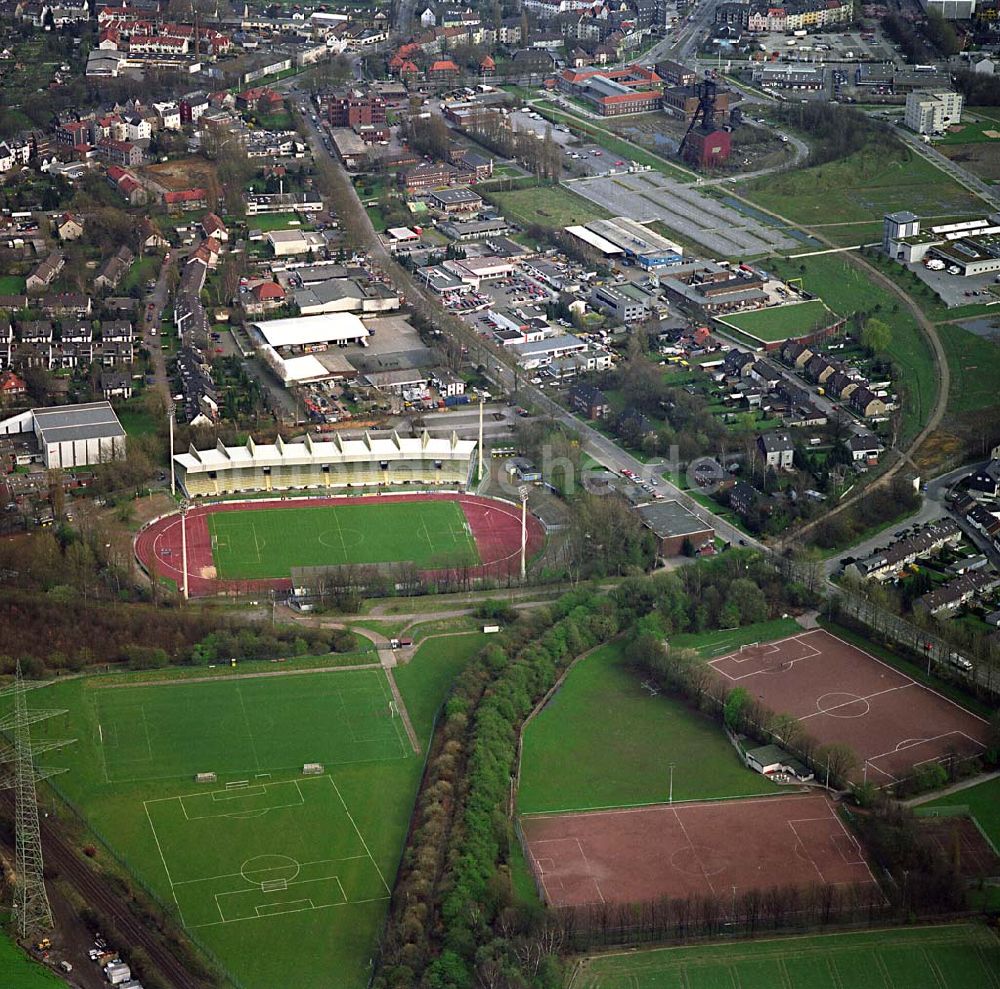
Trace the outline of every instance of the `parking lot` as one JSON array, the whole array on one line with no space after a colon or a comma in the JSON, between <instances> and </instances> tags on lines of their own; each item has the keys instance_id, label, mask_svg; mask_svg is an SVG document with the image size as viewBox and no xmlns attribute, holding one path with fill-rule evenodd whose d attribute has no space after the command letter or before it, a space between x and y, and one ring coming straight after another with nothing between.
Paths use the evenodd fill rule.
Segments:
<instances>
[{"instance_id":1,"label":"parking lot","mask_svg":"<svg viewBox=\"0 0 1000 989\"><path fill-rule=\"evenodd\" d=\"M529 130L543 136L550 130L553 140L560 145L565 169L573 175L586 176L601 176L625 169L630 163L605 150L596 144L581 142L571 133L568 127L554 124L530 109L524 109L513 112L509 117L518 130Z\"/></svg>"},{"instance_id":2,"label":"parking lot","mask_svg":"<svg viewBox=\"0 0 1000 989\"><path fill-rule=\"evenodd\" d=\"M646 171L607 178L590 178L571 182L572 190L618 215L624 215L641 222L659 220L682 236L702 245L714 254L724 256L754 256L797 246L797 242L779 229L743 213L697 191L694 187L671 180L657 172Z\"/></svg>"},{"instance_id":3,"label":"parking lot","mask_svg":"<svg viewBox=\"0 0 1000 989\"><path fill-rule=\"evenodd\" d=\"M839 31L832 29L816 34L811 33L803 37L790 37L784 32L774 32L755 35L753 39L768 54L777 52L786 57L800 56L802 61L821 63L835 63L867 61L891 61L897 56L892 42L876 30L874 38L863 39L857 30Z\"/></svg>"},{"instance_id":4,"label":"parking lot","mask_svg":"<svg viewBox=\"0 0 1000 989\"><path fill-rule=\"evenodd\" d=\"M994 302L998 299L991 289L1000 288L996 283L996 273L989 273L976 276L965 277L951 273L947 270L930 270L920 263L905 265L938 294L946 306L950 308L967 305Z\"/></svg>"}]
</instances>

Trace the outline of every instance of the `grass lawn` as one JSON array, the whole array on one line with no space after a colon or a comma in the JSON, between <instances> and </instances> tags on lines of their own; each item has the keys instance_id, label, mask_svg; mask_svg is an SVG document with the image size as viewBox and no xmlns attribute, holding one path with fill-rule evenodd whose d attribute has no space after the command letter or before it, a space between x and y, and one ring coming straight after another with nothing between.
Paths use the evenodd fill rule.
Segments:
<instances>
[{"instance_id":1,"label":"grass lawn","mask_svg":"<svg viewBox=\"0 0 1000 989\"><path fill-rule=\"evenodd\" d=\"M414 755L398 718L388 717L389 688L381 669L155 686L109 687L107 678L93 677L60 682L33 696L32 705L65 709L68 713L34 727L36 737L76 738L76 743L60 752L59 765L70 769L54 781L147 889L180 919L195 943L210 949L244 989L269 989L282 984L313 989L362 989L366 986L423 765L423 755ZM433 640L402 670L401 690L425 746L431 721L458 670L482 642L479 635ZM323 762L323 775L303 776L303 762ZM218 783L196 784L194 772L218 772ZM4 945L0 942L0 971L4 971ZM49 984L24 981L25 989Z\"/></svg>"},{"instance_id":2,"label":"grass lawn","mask_svg":"<svg viewBox=\"0 0 1000 989\"><path fill-rule=\"evenodd\" d=\"M994 135L1000 132L1000 120L986 115L991 112L995 114L1000 113L1000 108L978 108L969 107L963 115L959 125L952 125L943 137L934 140L934 145L959 145L973 143L992 143L1000 150L1000 137L987 135L983 131L991 131Z\"/></svg>"},{"instance_id":3,"label":"grass lawn","mask_svg":"<svg viewBox=\"0 0 1000 989\"><path fill-rule=\"evenodd\" d=\"M997 387L997 375L1000 350L996 343L972 333L957 325L947 324L938 327L938 333L947 356L952 375L952 386L949 393L948 412L970 412L1000 405L1000 398Z\"/></svg>"},{"instance_id":4,"label":"grass lawn","mask_svg":"<svg viewBox=\"0 0 1000 989\"><path fill-rule=\"evenodd\" d=\"M722 323L734 326L759 340L771 342L806 335L829 325L837 320L820 299L796 304L738 314L728 315L722 318Z\"/></svg>"},{"instance_id":5,"label":"grass lawn","mask_svg":"<svg viewBox=\"0 0 1000 989\"><path fill-rule=\"evenodd\" d=\"M280 230L292 227L304 230L309 230L313 229L311 225L304 223L301 216L294 212L277 213L247 216L245 223L249 230L258 229L265 233L275 230Z\"/></svg>"},{"instance_id":6,"label":"grass lawn","mask_svg":"<svg viewBox=\"0 0 1000 989\"><path fill-rule=\"evenodd\" d=\"M843 317L850 317L856 310L877 316L892 325L892 337L889 352L894 363L906 373L897 384L904 396L902 441L914 436L926 421L935 400L937 385L930 347L917 323L896 297L868 278L864 272L839 255L829 254L786 261L771 260L767 263L771 270L785 279L801 277L806 290L819 296L831 310Z\"/></svg>"},{"instance_id":7,"label":"grass lawn","mask_svg":"<svg viewBox=\"0 0 1000 989\"><path fill-rule=\"evenodd\" d=\"M610 643L577 664L546 708L527 727L524 738L518 806L521 813L557 812L662 802L668 797L668 763L674 762L674 800L738 797L776 792L774 786L744 767L717 723L662 693L654 697L641 683L642 678L625 667L621 643Z\"/></svg>"},{"instance_id":8,"label":"grass lawn","mask_svg":"<svg viewBox=\"0 0 1000 989\"><path fill-rule=\"evenodd\" d=\"M142 257L134 263L119 287L121 295L129 295L131 289L137 286L145 292L145 286L148 281L157 277L162 263L159 257L151 256Z\"/></svg>"},{"instance_id":9,"label":"grass lawn","mask_svg":"<svg viewBox=\"0 0 1000 989\"><path fill-rule=\"evenodd\" d=\"M422 739L430 736L438 708L455 678L467 664L471 656L489 641L490 636L479 632L431 639L419 645L411 662L397 667L394 675L417 733Z\"/></svg>"},{"instance_id":10,"label":"grass lawn","mask_svg":"<svg viewBox=\"0 0 1000 989\"><path fill-rule=\"evenodd\" d=\"M63 986L67 984L46 967L28 957L8 936L4 931L0 929L0 972L3 976L3 989L52 989Z\"/></svg>"},{"instance_id":11,"label":"grass lawn","mask_svg":"<svg viewBox=\"0 0 1000 989\"><path fill-rule=\"evenodd\" d=\"M540 225L551 228L560 228L574 224L583 224L593 220L609 218L611 214L562 186L539 186L534 188L507 192L493 192L489 198L495 199L503 214L521 226Z\"/></svg>"},{"instance_id":12,"label":"grass lawn","mask_svg":"<svg viewBox=\"0 0 1000 989\"><path fill-rule=\"evenodd\" d=\"M996 973L1000 968L1000 940L984 925L969 923L738 942L643 951L593 957L584 962L572 984L575 989L657 989L674 986L695 989L715 989L722 986L763 987L790 986L800 989L896 989L901 986L943 989L981 989L998 985Z\"/></svg>"},{"instance_id":13,"label":"grass lawn","mask_svg":"<svg viewBox=\"0 0 1000 989\"><path fill-rule=\"evenodd\" d=\"M5 295L15 295L24 294L25 290L25 277L16 275L2 275L0 278L0 294Z\"/></svg>"},{"instance_id":14,"label":"grass lawn","mask_svg":"<svg viewBox=\"0 0 1000 989\"><path fill-rule=\"evenodd\" d=\"M874 152L857 153L839 161L757 179L740 187L741 195L801 225L870 222L892 211L907 209L923 217L948 213L981 215L986 208L981 200L924 159L914 153L904 150L898 153ZM823 233L836 244L856 243L856 232L827 226Z\"/></svg>"},{"instance_id":15,"label":"grass lawn","mask_svg":"<svg viewBox=\"0 0 1000 989\"><path fill-rule=\"evenodd\" d=\"M287 576L293 566L309 566L410 561L418 565L439 567L478 563L478 555L460 505L451 501L396 502L301 508L263 509L209 514L207 524L213 540L213 555L221 579L245 579Z\"/></svg>"},{"instance_id":16,"label":"grass lawn","mask_svg":"<svg viewBox=\"0 0 1000 989\"><path fill-rule=\"evenodd\" d=\"M921 806L926 807L936 807L959 806L968 807L971 813L996 847L1000 847L1000 779L994 779L937 799Z\"/></svg>"},{"instance_id":17,"label":"grass lawn","mask_svg":"<svg viewBox=\"0 0 1000 989\"><path fill-rule=\"evenodd\" d=\"M669 642L672 649L695 649L706 659L711 659L731 652L745 644L770 642L802 633L802 627L792 618L778 618L742 627L697 633L684 633L671 636Z\"/></svg>"},{"instance_id":18,"label":"grass lawn","mask_svg":"<svg viewBox=\"0 0 1000 989\"><path fill-rule=\"evenodd\" d=\"M153 435L157 428L157 423L147 409L144 400L140 397L128 400L124 405L116 409L116 413L124 429L129 436Z\"/></svg>"}]
</instances>

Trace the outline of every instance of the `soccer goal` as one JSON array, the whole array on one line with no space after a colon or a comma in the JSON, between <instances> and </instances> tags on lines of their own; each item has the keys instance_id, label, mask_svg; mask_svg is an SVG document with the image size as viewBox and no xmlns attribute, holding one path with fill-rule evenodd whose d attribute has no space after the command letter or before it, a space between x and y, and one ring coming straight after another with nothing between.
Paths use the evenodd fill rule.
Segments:
<instances>
[{"instance_id":1,"label":"soccer goal","mask_svg":"<svg viewBox=\"0 0 1000 989\"><path fill-rule=\"evenodd\" d=\"M195 779L197 783L217 783L217 773L213 772L203 772L196 774Z\"/></svg>"},{"instance_id":2,"label":"soccer goal","mask_svg":"<svg viewBox=\"0 0 1000 989\"><path fill-rule=\"evenodd\" d=\"M302 772L303 775L322 775L324 772L324 765L319 763L307 763L303 765Z\"/></svg>"}]
</instances>

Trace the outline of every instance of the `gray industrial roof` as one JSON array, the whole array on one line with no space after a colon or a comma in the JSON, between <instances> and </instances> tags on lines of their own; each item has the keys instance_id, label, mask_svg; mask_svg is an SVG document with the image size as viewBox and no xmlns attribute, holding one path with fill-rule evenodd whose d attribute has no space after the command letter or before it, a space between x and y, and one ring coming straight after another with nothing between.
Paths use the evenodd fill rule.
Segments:
<instances>
[{"instance_id":1,"label":"gray industrial roof","mask_svg":"<svg viewBox=\"0 0 1000 989\"><path fill-rule=\"evenodd\" d=\"M665 500L651 503L640 507L637 511L643 522L660 538L688 535L710 531L713 527L703 521L675 500Z\"/></svg>"},{"instance_id":2,"label":"gray industrial roof","mask_svg":"<svg viewBox=\"0 0 1000 989\"><path fill-rule=\"evenodd\" d=\"M98 438L124 437L125 432L109 402L94 402L85 404L35 409L34 416L40 441L44 443L66 442Z\"/></svg>"}]
</instances>

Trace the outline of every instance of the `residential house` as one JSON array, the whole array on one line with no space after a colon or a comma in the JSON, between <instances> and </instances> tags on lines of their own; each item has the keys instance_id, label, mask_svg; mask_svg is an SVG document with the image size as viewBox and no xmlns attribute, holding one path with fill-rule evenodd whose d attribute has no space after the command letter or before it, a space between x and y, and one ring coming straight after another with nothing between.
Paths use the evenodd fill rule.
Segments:
<instances>
[{"instance_id":1,"label":"residential house","mask_svg":"<svg viewBox=\"0 0 1000 989\"><path fill-rule=\"evenodd\" d=\"M84 234L85 221L83 217L77 214L67 212L62 214L56 223L56 232L60 241L67 241L79 239Z\"/></svg>"},{"instance_id":2,"label":"residential house","mask_svg":"<svg viewBox=\"0 0 1000 989\"><path fill-rule=\"evenodd\" d=\"M19 403L27 398L27 384L24 379L10 369L0 373L0 405L6 406Z\"/></svg>"},{"instance_id":3,"label":"residential house","mask_svg":"<svg viewBox=\"0 0 1000 989\"><path fill-rule=\"evenodd\" d=\"M29 293L42 291L52 283L65 265L65 257L61 251L55 249L26 277L26 288Z\"/></svg>"},{"instance_id":4,"label":"residential house","mask_svg":"<svg viewBox=\"0 0 1000 989\"><path fill-rule=\"evenodd\" d=\"M611 408L604 393L599 389L587 383L581 382L576 384L570 389L569 398L571 407L576 411L581 413L591 420L607 418L610 414Z\"/></svg>"},{"instance_id":5,"label":"residential house","mask_svg":"<svg viewBox=\"0 0 1000 989\"><path fill-rule=\"evenodd\" d=\"M746 518L757 506L763 496L760 492L749 483L742 481L738 481L729 489L728 496L729 504L741 517Z\"/></svg>"},{"instance_id":6,"label":"residential house","mask_svg":"<svg viewBox=\"0 0 1000 989\"><path fill-rule=\"evenodd\" d=\"M129 204L134 206L146 204L147 192L136 176L126 169L119 165L110 165L107 169L107 176L108 180Z\"/></svg>"},{"instance_id":7,"label":"residential house","mask_svg":"<svg viewBox=\"0 0 1000 989\"><path fill-rule=\"evenodd\" d=\"M756 443L759 451L764 458L767 467L775 469L791 469L793 465L794 453L794 444L789 433L783 432L765 432L758 436Z\"/></svg>"},{"instance_id":8,"label":"residential house","mask_svg":"<svg viewBox=\"0 0 1000 989\"><path fill-rule=\"evenodd\" d=\"M882 415L886 410L886 403L866 386L861 386L852 392L849 401L852 408L860 415L866 418Z\"/></svg>"},{"instance_id":9,"label":"residential house","mask_svg":"<svg viewBox=\"0 0 1000 989\"><path fill-rule=\"evenodd\" d=\"M873 434L865 432L863 433L853 434L845 440L845 444L850 452L852 461L856 465L875 466L884 447Z\"/></svg>"},{"instance_id":10,"label":"residential house","mask_svg":"<svg viewBox=\"0 0 1000 989\"><path fill-rule=\"evenodd\" d=\"M113 255L104 262L94 279L94 287L98 290L109 291L117 286L128 272L134 263L134 255L129 247L122 245Z\"/></svg>"},{"instance_id":11,"label":"residential house","mask_svg":"<svg viewBox=\"0 0 1000 989\"><path fill-rule=\"evenodd\" d=\"M90 316L92 312L92 302L89 295L81 293L54 293L42 296L40 300L40 306L45 315L58 318L67 317L73 317L80 319Z\"/></svg>"},{"instance_id":12,"label":"residential house","mask_svg":"<svg viewBox=\"0 0 1000 989\"><path fill-rule=\"evenodd\" d=\"M845 568L845 573L867 579L883 580L891 577L918 558L929 555L946 545L956 545L961 541L962 531L953 519L945 519L926 526L914 535L891 543L888 547L877 550L867 557L855 561Z\"/></svg>"},{"instance_id":13,"label":"residential house","mask_svg":"<svg viewBox=\"0 0 1000 989\"><path fill-rule=\"evenodd\" d=\"M154 220L147 218L143 218L140 227L140 249L144 251L151 252L168 246L168 241L162 234Z\"/></svg>"},{"instance_id":14,"label":"residential house","mask_svg":"<svg viewBox=\"0 0 1000 989\"><path fill-rule=\"evenodd\" d=\"M782 359L791 366L797 369L803 368L816 354L808 346L797 342L789 342L782 348Z\"/></svg>"},{"instance_id":15,"label":"residential house","mask_svg":"<svg viewBox=\"0 0 1000 989\"><path fill-rule=\"evenodd\" d=\"M205 238L213 238L219 242L228 242L229 236L227 227L218 215L210 212L205 216L201 222L201 226L202 232Z\"/></svg>"},{"instance_id":16,"label":"residential house","mask_svg":"<svg viewBox=\"0 0 1000 989\"><path fill-rule=\"evenodd\" d=\"M934 615L953 611L962 605L979 598L1000 586L1000 575L993 571L985 572L978 571L966 574L949 581L915 600L914 609Z\"/></svg>"},{"instance_id":17,"label":"residential house","mask_svg":"<svg viewBox=\"0 0 1000 989\"><path fill-rule=\"evenodd\" d=\"M130 375L120 371L102 370L100 376L100 388L105 400L120 399L128 400L132 395L132 383Z\"/></svg>"}]
</instances>

